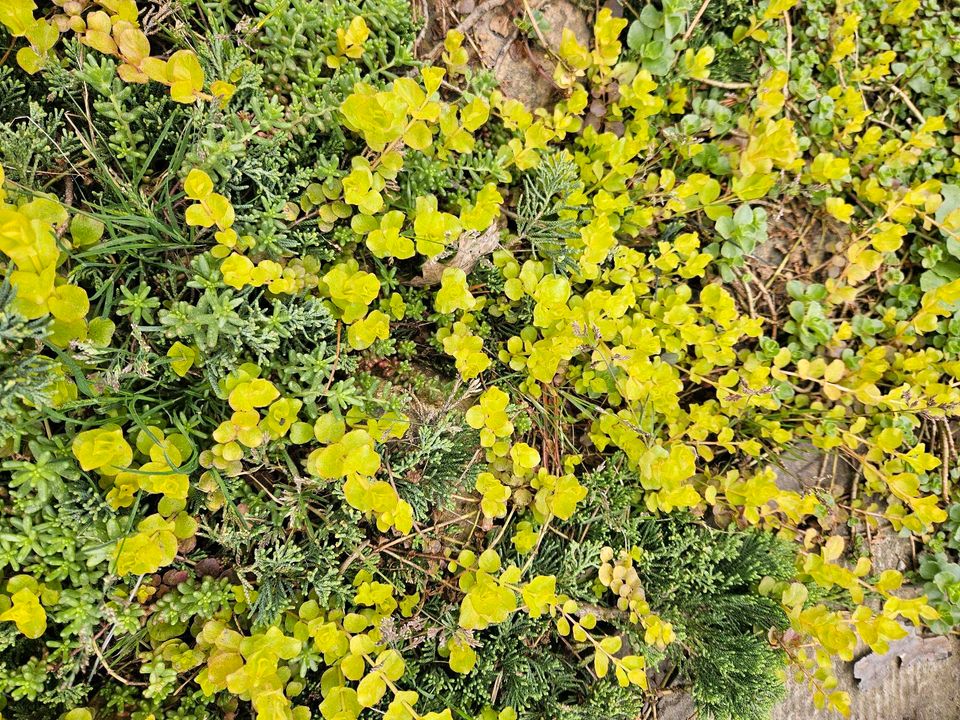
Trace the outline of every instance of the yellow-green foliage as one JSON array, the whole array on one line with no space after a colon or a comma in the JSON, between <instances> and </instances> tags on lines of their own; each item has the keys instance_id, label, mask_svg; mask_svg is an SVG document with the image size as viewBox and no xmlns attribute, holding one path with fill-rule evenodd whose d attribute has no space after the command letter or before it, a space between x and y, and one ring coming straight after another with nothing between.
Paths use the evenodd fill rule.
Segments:
<instances>
[{"instance_id":1,"label":"yellow-green foliage","mask_svg":"<svg viewBox=\"0 0 960 720\"><path fill-rule=\"evenodd\" d=\"M344 720L381 715L389 720L450 720L458 713L413 689L405 640L423 628L451 673L469 678L484 661L483 633L512 621L537 622L545 642L567 647L595 679L646 690L648 662L675 648L678 634L641 586L637 548L604 546L590 568L598 609L572 590L584 580L533 571L544 539L596 521L585 475L610 463L629 478L633 512L657 515L680 511L726 527L774 533L798 548L794 578L763 580L755 590L781 609L792 633L770 633L770 642L808 679L818 704L848 713L850 698L836 688L832 658L851 659L859 640L877 652L937 614L891 570L874 577L869 558L848 562L842 536L817 520L840 506L852 521L925 539L946 518L939 483L946 456L920 428L947 423L960 409L960 361L937 339L960 306L960 278L929 284L906 310L889 301L893 276L929 233L957 243L960 209L950 197L960 170L956 142L935 162L927 157L957 131L956 118L916 109L894 75L892 51L859 52L861 13L839 2L831 10L818 91L832 102L832 131L811 136L794 49L796 0L771 0L732 34L732 44L769 50L755 88L714 80L715 47L684 47L667 73L649 70L630 48L628 21L600 9L587 45L566 28L553 57L557 104L536 110L476 82L459 30L447 34L440 62L401 75L359 73L382 30L360 13L331 28L314 71L348 88L322 115L343 152L323 178L303 173L303 195L264 211L243 191L257 174L193 154L175 174L178 191L154 216L191 239L169 249L160 286L188 287L221 304L205 315L179 291L167 295L159 323L132 323L128 358L107 373L98 339L112 314L111 278L92 283L91 276L117 260L112 249L88 267L112 214L79 211L70 200L8 182L0 191L0 271L16 292L12 313L49 324L44 352L60 364L55 403L26 439L61 437L60 450L96 488L112 514L102 558L122 590L124 623L140 628L129 606L149 608L163 573L199 564L189 556L198 545L214 556L219 531L255 505L258 554L323 518L335 574L353 582L352 597L331 596L310 588L279 601L252 582L256 562L230 575L227 605L158 630L140 650L146 662L172 663L177 684L250 702L259 720ZM134 0L61 1L39 13L32 0L13 0L0 9L0 22L17 40L16 62L31 76L60 66L62 35L109 59L123 83L160 83L173 101L210 114L212 132L246 117L232 107L254 83L240 64L210 84L211 56L182 48L155 56ZM413 411L367 382L363 403L344 380L390 362L397 341L415 343L461 395L463 426L476 432L472 454L483 470L442 490L470 511L453 520L416 504L419 478L394 472L393 453L412 444ZM790 300L743 269L760 235L794 197L835 235L836 270ZM308 341L330 353L318 371L283 346L293 331L261 350L232 316L244 304L279 313L290 303L309 300L336 330ZM785 449L802 443L841 454L857 464L859 496L833 498L780 486L775 468ZM0 616L29 639L43 638L69 573L54 578L2 574ZM537 177L559 161L571 168L559 204L535 217L554 244L538 245L518 231ZM686 119L716 103L718 89L739 93L728 131L679 131ZM456 193L435 188L404 200L398 188L425 161L459 178ZM890 86L907 103L909 123L895 130L873 106L875 86ZM211 317L210 346L229 336L239 359L225 373L193 328ZM276 225L314 227L320 239L279 243L263 231L263 216ZM910 24L919 4L904 1L885 9L877 21L894 27ZM824 320L806 336L775 318L777 304L799 329L814 305ZM145 379L107 402L127 364ZM150 695L168 692L155 665L145 665ZM252 606L281 602L267 623L252 622ZM444 619L421 612L430 595L449 604ZM310 396L295 389L309 371L322 376ZM763 295L775 313L763 315L749 287ZM408 589L395 565L418 579ZM471 257L471 245L496 240ZM860 331L866 313L877 329Z\"/></svg>"}]
</instances>

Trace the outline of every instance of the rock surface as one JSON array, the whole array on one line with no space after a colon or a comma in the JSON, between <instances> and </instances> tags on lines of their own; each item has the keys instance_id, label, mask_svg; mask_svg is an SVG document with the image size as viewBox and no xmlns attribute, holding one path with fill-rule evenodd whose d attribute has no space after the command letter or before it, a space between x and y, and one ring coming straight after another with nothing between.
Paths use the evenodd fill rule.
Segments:
<instances>
[{"instance_id":1,"label":"rock surface","mask_svg":"<svg viewBox=\"0 0 960 720\"><path fill-rule=\"evenodd\" d=\"M530 109L548 105L554 96L553 69L555 61L546 54L536 40L528 40L518 29L513 20L516 15L513 3L508 3L495 9L477 23L472 32L480 52L480 61L483 67L492 68L503 94L522 101ZM556 51L559 46L563 29L570 28L580 43L586 45L591 37L585 12L567 0L548 0L538 6L531 2L549 26L542 29L543 36L551 50Z\"/></svg>"},{"instance_id":2,"label":"rock surface","mask_svg":"<svg viewBox=\"0 0 960 720\"><path fill-rule=\"evenodd\" d=\"M936 638L943 651L928 654L909 663L892 661L881 678L862 687L854 676L854 664L845 663L838 669L839 687L851 694L851 720L960 720L960 696L957 692L957 681L960 676L960 638ZM787 697L774 711L772 720L835 720L835 715L815 708L806 685L789 682L787 689ZM948 657L942 656L947 650L951 653Z\"/></svg>"}]
</instances>

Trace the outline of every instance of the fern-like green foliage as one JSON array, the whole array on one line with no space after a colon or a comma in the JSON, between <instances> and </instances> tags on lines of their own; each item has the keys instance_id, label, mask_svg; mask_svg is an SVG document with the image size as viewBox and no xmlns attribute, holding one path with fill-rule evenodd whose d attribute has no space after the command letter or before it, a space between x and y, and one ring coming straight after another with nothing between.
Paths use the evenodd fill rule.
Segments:
<instances>
[{"instance_id":1,"label":"fern-like green foliage","mask_svg":"<svg viewBox=\"0 0 960 720\"><path fill-rule=\"evenodd\" d=\"M426 410L422 416L415 418L416 424L394 450L390 459L394 472L403 479L400 488L402 495L413 507L417 518L425 519L432 509L448 509L454 506L452 495L467 492L472 489L476 476L483 468L483 463L477 455L477 433L466 426L460 413L442 408L435 410Z\"/></svg>"},{"instance_id":2,"label":"fern-like green foliage","mask_svg":"<svg viewBox=\"0 0 960 720\"><path fill-rule=\"evenodd\" d=\"M587 696L577 705L567 705L559 708L555 716L556 720L634 720L642 716L649 699L635 687L623 688L616 683L595 685Z\"/></svg>"},{"instance_id":3,"label":"fern-like green foliage","mask_svg":"<svg viewBox=\"0 0 960 720\"><path fill-rule=\"evenodd\" d=\"M514 706L522 716L531 720L554 720L565 705L577 705L588 689L589 675L572 663L569 657L548 643L537 640L541 634L536 624L521 616L514 616L483 637L482 652L478 646L478 664L468 676L462 676L450 673L445 661L437 655L434 644L427 644L422 648L417 661L416 684L421 691L439 699L471 717L490 704Z\"/></svg>"},{"instance_id":4,"label":"fern-like green foliage","mask_svg":"<svg viewBox=\"0 0 960 720\"><path fill-rule=\"evenodd\" d=\"M711 66L711 77L725 81L736 81L755 82L757 73L754 54L741 43L734 43L732 39L733 31L738 25L749 25L751 15L756 9L754 4L744 0L714 0L707 5L700 22L691 37L692 45L697 46L710 45L716 50L716 57Z\"/></svg>"},{"instance_id":5,"label":"fern-like green foliage","mask_svg":"<svg viewBox=\"0 0 960 720\"><path fill-rule=\"evenodd\" d=\"M573 260L568 256L569 248L566 241L577 236L574 219L575 215L568 212L567 196L577 187L577 166L567 154L557 153L545 157L543 161L523 179L523 193L517 205L517 233L520 239L528 241L537 255L553 261L556 268L561 271L573 269Z\"/></svg>"}]
</instances>

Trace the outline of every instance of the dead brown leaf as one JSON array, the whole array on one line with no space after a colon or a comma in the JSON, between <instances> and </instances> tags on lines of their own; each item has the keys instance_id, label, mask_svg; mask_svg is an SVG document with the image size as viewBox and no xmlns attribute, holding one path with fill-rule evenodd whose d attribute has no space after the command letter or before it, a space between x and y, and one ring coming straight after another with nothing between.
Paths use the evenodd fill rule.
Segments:
<instances>
[{"instance_id":1,"label":"dead brown leaf","mask_svg":"<svg viewBox=\"0 0 960 720\"><path fill-rule=\"evenodd\" d=\"M490 22L490 29L501 37L505 37L510 34L513 27L509 16L500 14L494 17Z\"/></svg>"},{"instance_id":2,"label":"dead brown leaf","mask_svg":"<svg viewBox=\"0 0 960 720\"><path fill-rule=\"evenodd\" d=\"M439 283L444 270L448 268L459 268L469 275L481 257L492 252L500 246L500 224L496 221L483 232L469 231L461 234L456 254L450 259L446 261L441 261L436 258L427 260L422 267L422 275L411 280L411 284L417 286L426 286Z\"/></svg>"}]
</instances>

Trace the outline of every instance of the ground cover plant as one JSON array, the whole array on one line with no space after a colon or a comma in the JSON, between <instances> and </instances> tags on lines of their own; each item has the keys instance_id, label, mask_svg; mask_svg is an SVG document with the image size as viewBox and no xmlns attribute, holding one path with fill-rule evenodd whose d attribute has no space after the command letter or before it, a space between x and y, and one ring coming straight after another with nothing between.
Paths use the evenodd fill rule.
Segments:
<instances>
[{"instance_id":1,"label":"ground cover plant","mask_svg":"<svg viewBox=\"0 0 960 720\"><path fill-rule=\"evenodd\" d=\"M403 0L5 0L0 6L0 583L0 714L5 718L188 720L199 718L453 720L644 718L662 687L688 688L703 718L767 718L789 678L807 684L818 705L848 712L833 669L861 644L880 653L911 624L945 634L960 622L959 514L953 423L960 407L960 8L942 0L667 0L587 8L590 36L549 26L539 3L472 3L461 13ZM550 86L551 103L539 109L503 94L470 33L479 16L496 8L510 12L513 43L535 60ZM915 575L873 566L870 541L882 532L909 537L921 551ZM848 483L821 475L790 484L782 469L799 452L855 469Z\"/></svg>"}]
</instances>

